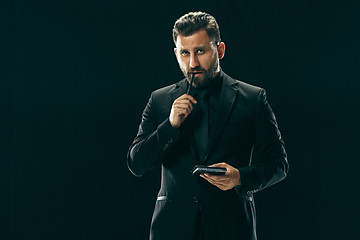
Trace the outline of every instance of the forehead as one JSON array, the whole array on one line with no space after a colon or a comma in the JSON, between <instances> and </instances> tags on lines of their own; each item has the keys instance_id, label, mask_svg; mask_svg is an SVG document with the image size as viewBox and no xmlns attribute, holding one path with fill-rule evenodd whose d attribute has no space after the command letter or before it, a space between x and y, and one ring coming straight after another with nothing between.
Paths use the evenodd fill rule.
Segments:
<instances>
[{"instance_id":1,"label":"forehead","mask_svg":"<svg viewBox=\"0 0 360 240\"><path fill-rule=\"evenodd\" d=\"M207 33L206 30L202 29L203 30L200 30L191 35L187 36L178 35L176 43L176 47L179 49L190 49L195 48L201 46L205 47L207 46L211 46L211 42L212 42Z\"/></svg>"}]
</instances>

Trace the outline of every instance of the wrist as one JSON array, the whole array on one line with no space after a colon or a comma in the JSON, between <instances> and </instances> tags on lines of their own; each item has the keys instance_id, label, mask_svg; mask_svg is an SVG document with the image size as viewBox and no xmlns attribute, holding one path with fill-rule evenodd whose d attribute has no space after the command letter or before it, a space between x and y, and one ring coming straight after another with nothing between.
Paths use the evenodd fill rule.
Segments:
<instances>
[{"instance_id":1,"label":"wrist","mask_svg":"<svg viewBox=\"0 0 360 240\"><path fill-rule=\"evenodd\" d=\"M177 129L181 126L178 124L174 123L173 119L170 117L169 119L170 125L175 129Z\"/></svg>"},{"instance_id":2,"label":"wrist","mask_svg":"<svg viewBox=\"0 0 360 240\"><path fill-rule=\"evenodd\" d=\"M240 173L238 169L236 169L236 186L240 186L241 184L241 182Z\"/></svg>"}]
</instances>

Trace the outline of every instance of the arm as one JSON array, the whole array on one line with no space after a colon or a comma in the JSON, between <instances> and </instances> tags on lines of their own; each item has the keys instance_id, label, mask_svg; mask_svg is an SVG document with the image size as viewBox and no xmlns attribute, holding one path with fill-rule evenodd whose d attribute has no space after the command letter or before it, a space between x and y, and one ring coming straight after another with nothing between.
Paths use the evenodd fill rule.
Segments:
<instances>
[{"instance_id":1,"label":"arm","mask_svg":"<svg viewBox=\"0 0 360 240\"><path fill-rule=\"evenodd\" d=\"M189 95L185 94L175 100L171 107L170 116L161 122L159 123L158 116L156 113L156 107L165 101L161 98L157 103L154 94L152 94L143 113L142 118L137 135L134 140L128 152L128 166L131 172L136 176L140 176L149 171L159 163L161 162L161 158L167 153L180 137L178 129L186 118L192 111L192 104L197 102Z\"/></svg>"},{"instance_id":2,"label":"arm","mask_svg":"<svg viewBox=\"0 0 360 240\"><path fill-rule=\"evenodd\" d=\"M252 194L272 185L280 181L286 177L289 167L285 150L284 143L281 137L277 124L275 116L267 100L265 90L262 89L259 93L258 98L257 108L255 122L255 137L251 162L249 166L238 169L240 174L240 179L241 185L236 187L236 190L242 194Z\"/></svg>"}]
</instances>

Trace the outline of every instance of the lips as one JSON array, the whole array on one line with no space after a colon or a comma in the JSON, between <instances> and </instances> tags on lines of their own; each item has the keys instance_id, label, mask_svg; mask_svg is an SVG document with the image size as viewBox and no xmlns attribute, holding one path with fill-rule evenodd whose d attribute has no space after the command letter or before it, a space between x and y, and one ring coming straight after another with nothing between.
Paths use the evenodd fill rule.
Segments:
<instances>
[{"instance_id":1,"label":"lips","mask_svg":"<svg viewBox=\"0 0 360 240\"><path fill-rule=\"evenodd\" d=\"M192 75L190 74L195 74L193 75L197 74L201 74L203 72L191 72L188 74Z\"/></svg>"}]
</instances>

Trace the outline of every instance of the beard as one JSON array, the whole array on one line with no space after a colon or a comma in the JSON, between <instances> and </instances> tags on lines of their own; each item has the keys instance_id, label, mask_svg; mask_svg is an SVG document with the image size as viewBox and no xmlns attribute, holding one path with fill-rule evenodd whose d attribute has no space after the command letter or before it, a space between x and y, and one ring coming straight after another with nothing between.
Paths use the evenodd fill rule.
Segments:
<instances>
[{"instance_id":1,"label":"beard","mask_svg":"<svg viewBox=\"0 0 360 240\"><path fill-rule=\"evenodd\" d=\"M215 57L208 69L205 69L200 67L194 68L190 68L187 72L186 69L180 67L184 75L187 79L188 82L190 83L191 76L193 72L202 72L201 76L194 77L193 86L196 88L204 88L210 84L215 77L215 75L218 69L219 64L219 60Z\"/></svg>"}]
</instances>

